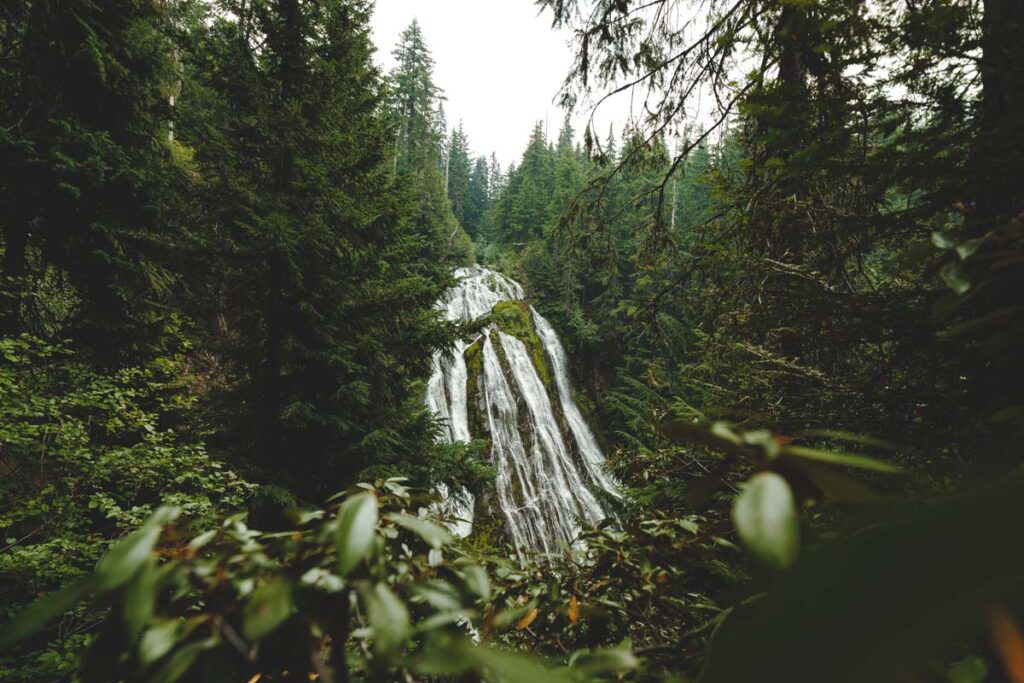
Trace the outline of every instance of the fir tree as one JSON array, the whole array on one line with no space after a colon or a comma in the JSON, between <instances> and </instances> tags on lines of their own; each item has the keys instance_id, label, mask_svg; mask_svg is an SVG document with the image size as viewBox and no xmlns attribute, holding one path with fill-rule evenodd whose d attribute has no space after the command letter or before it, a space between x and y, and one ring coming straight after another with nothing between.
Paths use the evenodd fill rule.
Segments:
<instances>
[{"instance_id":1,"label":"fir tree","mask_svg":"<svg viewBox=\"0 0 1024 683\"><path fill-rule=\"evenodd\" d=\"M491 206L490 186L491 178L491 173L487 158L478 156L474 163L467 190L464 224L466 231L472 238L477 239L481 234L481 228L484 216Z\"/></svg>"},{"instance_id":2,"label":"fir tree","mask_svg":"<svg viewBox=\"0 0 1024 683\"><path fill-rule=\"evenodd\" d=\"M167 143L172 46L166 32L167 13L159 3L114 0L108 3L78 0L69 3L44 0L5 7L2 23L4 65L0 87L0 156L4 168L0 191L0 217L5 245L3 268L5 282L2 323L5 332L39 331L26 316L26 291L40 284L52 268L66 276L73 288L71 318L63 331L111 362L121 353L145 354L159 347L167 320L166 299L173 289L165 255L175 242L166 216L180 178Z\"/></svg>"},{"instance_id":3,"label":"fir tree","mask_svg":"<svg viewBox=\"0 0 1024 683\"><path fill-rule=\"evenodd\" d=\"M429 248L406 202L408 173L392 174L392 130L380 114L384 87L372 63L368 30L369 2L342 0L312 5L290 1L224 5L236 18L218 20L210 29L208 53L219 55L215 69L192 69L212 90L229 95L225 106L208 121L183 121L181 139L195 144L201 173L215 184L210 216L225 229L219 240L223 261L211 275L226 293L230 335L217 341L233 378L220 409L227 411L228 436L245 445L244 433L254 435L262 471L287 479L296 490L312 495L332 490L365 467L408 455L429 443L428 425L414 408L413 384L429 370L424 350L443 345L448 333L431 308L448 279L444 264L420 260ZM213 144L188 138L202 129ZM184 99L182 108L205 104ZM263 45L258 56L252 35Z\"/></svg>"},{"instance_id":4,"label":"fir tree","mask_svg":"<svg viewBox=\"0 0 1024 683\"><path fill-rule=\"evenodd\" d=\"M467 205L472 171L468 141L461 122L453 131L450 137L447 180L447 189L453 212L455 217L463 227L472 235L467 224Z\"/></svg>"},{"instance_id":5,"label":"fir tree","mask_svg":"<svg viewBox=\"0 0 1024 683\"><path fill-rule=\"evenodd\" d=\"M404 200L408 203L415 228L423 239L423 257L439 262L448 260L462 262L471 259L471 243L453 213L446 185L445 175L449 170L451 150L447 150L441 90L433 82L433 59L426 45L420 25L415 19L401 35L394 54L397 63L390 77L391 87L387 106L397 129L397 156L393 165L406 189Z\"/></svg>"}]
</instances>

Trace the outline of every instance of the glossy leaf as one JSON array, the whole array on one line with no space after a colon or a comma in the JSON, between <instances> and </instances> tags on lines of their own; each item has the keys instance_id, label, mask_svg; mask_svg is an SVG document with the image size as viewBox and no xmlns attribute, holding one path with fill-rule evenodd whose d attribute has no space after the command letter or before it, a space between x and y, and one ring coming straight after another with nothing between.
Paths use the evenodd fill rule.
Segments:
<instances>
[{"instance_id":1,"label":"glossy leaf","mask_svg":"<svg viewBox=\"0 0 1024 683\"><path fill-rule=\"evenodd\" d=\"M438 524L425 520L407 515L394 513L386 515L386 519L418 535L433 548L438 549L452 541L450 533Z\"/></svg>"},{"instance_id":2,"label":"glossy leaf","mask_svg":"<svg viewBox=\"0 0 1024 683\"><path fill-rule=\"evenodd\" d=\"M129 636L137 633L144 627L151 617L155 608L157 593L160 583L161 573L156 565L155 558L150 557L134 579L127 585L122 603L122 615Z\"/></svg>"},{"instance_id":3,"label":"glossy leaf","mask_svg":"<svg viewBox=\"0 0 1024 683\"><path fill-rule=\"evenodd\" d=\"M97 564L95 574L98 591L103 592L119 587L131 579L146 563L150 557L162 531L162 526L178 517L180 512L177 508L162 507L153 514L142 527L114 545Z\"/></svg>"},{"instance_id":4,"label":"glossy leaf","mask_svg":"<svg viewBox=\"0 0 1024 683\"><path fill-rule=\"evenodd\" d=\"M256 589L243 610L243 632L246 637L252 640L260 640L274 631L286 620L290 617L294 609L291 584L283 579L276 579Z\"/></svg>"},{"instance_id":5,"label":"glossy leaf","mask_svg":"<svg viewBox=\"0 0 1024 683\"><path fill-rule=\"evenodd\" d=\"M761 472L753 476L744 486L733 507L732 517L741 540L750 552L767 564L776 568L784 568L793 562L799 553L799 527L795 499L789 485L783 477L773 472Z\"/></svg>"},{"instance_id":6,"label":"glossy leaf","mask_svg":"<svg viewBox=\"0 0 1024 683\"><path fill-rule=\"evenodd\" d=\"M411 623L409 613L405 605L386 584L379 583L364 594L368 619L373 629L375 648L384 653L392 653L401 647L411 630Z\"/></svg>"},{"instance_id":7,"label":"glossy leaf","mask_svg":"<svg viewBox=\"0 0 1024 683\"><path fill-rule=\"evenodd\" d=\"M367 555L373 545L378 519L378 504L376 496L372 493L359 493L344 502L339 513L338 523L335 537L339 570L339 574L343 577L349 574Z\"/></svg>"},{"instance_id":8,"label":"glossy leaf","mask_svg":"<svg viewBox=\"0 0 1024 683\"><path fill-rule=\"evenodd\" d=\"M463 577L467 586L475 595L484 600L488 600L491 595L491 588L490 579L486 571L481 567L477 565L471 565L463 569Z\"/></svg>"}]
</instances>

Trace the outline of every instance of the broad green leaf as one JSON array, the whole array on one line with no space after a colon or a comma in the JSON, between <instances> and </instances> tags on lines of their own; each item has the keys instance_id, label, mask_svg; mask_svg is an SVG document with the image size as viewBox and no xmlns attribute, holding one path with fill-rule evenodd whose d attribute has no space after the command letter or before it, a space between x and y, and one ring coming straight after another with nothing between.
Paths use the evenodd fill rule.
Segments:
<instances>
[{"instance_id":1,"label":"broad green leaf","mask_svg":"<svg viewBox=\"0 0 1024 683\"><path fill-rule=\"evenodd\" d=\"M572 679L567 670L548 669L537 658L509 652L490 647L478 646L469 646L469 656L484 673L485 680L503 683L563 683Z\"/></svg>"},{"instance_id":2,"label":"broad green leaf","mask_svg":"<svg viewBox=\"0 0 1024 683\"><path fill-rule=\"evenodd\" d=\"M750 552L767 564L777 568L784 568L793 562L799 551L799 528L795 499L789 485L783 477L773 472L761 472L753 476L744 486L733 507L732 516L739 536Z\"/></svg>"},{"instance_id":3,"label":"broad green leaf","mask_svg":"<svg viewBox=\"0 0 1024 683\"><path fill-rule=\"evenodd\" d=\"M384 516L390 521L411 531L419 536L433 548L437 549L452 542L452 538L448 531L439 525L429 521L397 513L392 513Z\"/></svg>"},{"instance_id":4,"label":"broad green leaf","mask_svg":"<svg viewBox=\"0 0 1024 683\"><path fill-rule=\"evenodd\" d=\"M105 592L119 587L131 579L145 564L150 557L165 524L175 519L180 512L177 508L161 507L140 528L113 546L101 559L96 567L95 574L98 592Z\"/></svg>"},{"instance_id":5,"label":"broad green leaf","mask_svg":"<svg viewBox=\"0 0 1024 683\"><path fill-rule=\"evenodd\" d=\"M899 678L899 672L927 672L936 655L965 638L984 640L991 605L1017 605L1022 585L1020 568L1024 566L1024 544L1007 542L1007 524L997 522L1024 518L1024 474L1018 470L996 478L990 483L928 500L917 499L888 508L883 522L864 525L857 532L824 539L773 582L769 590L755 602L735 611L717 627L706 655L700 680L709 683L766 680L765 672L786 672L786 681L889 681Z\"/></svg>"},{"instance_id":6,"label":"broad green leaf","mask_svg":"<svg viewBox=\"0 0 1024 683\"><path fill-rule=\"evenodd\" d=\"M259 640L270 634L292 615L294 607L292 595L292 584L282 579L274 579L256 590L248 601L243 610L243 634L251 640Z\"/></svg>"},{"instance_id":7,"label":"broad green leaf","mask_svg":"<svg viewBox=\"0 0 1024 683\"><path fill-rule=\"evenodd\" d=\"M142 568L131 582L127 585L122 602L122 613L127 632L131 636L138 633L148 622L154 611L157 593L162 575L156 564L155 558L150 556Z\"/></svg>"},{"instance_id":8,"label":"broad green leaf","mask_svg":"<svg viewBox=\"0 0 1024 683\"><path fill-rule=\"evenodd\" d=\"M430 678L445 677L454 677L465 673L476 665L476 661L472 653L473 646L466 637L456 636L449 632L432 633L426 640L425 645L412 661L412 667L414 671L422 676Z\"/></svg>"},{"instance_id":9,"label":"broad green leaf","mask_svg":"<svg viewBox=\"0 0 1024 683\"><path fill-rule=\"evenodd\" d=\"M639 667L639 661L632 650L631 644L628 640L614 647L598 649L592 652L582 654L573 662L573 668L593 674L600 674L613 673L620 674L635 670Z\"/></svg>"},{"instance_id":10,"label":"broad green leaf","mask_svg":"<svg viewBox=\"0 0 1024 683\"><path fill-rule=\"evenodd\" d=\"M423 651L413 662L414 670L421 675L429 677L460 675L471 669L481 673L483 679L495 683L567 683L574 680L568 669L548 669L537 658L482 645L475 645L465 638L454 639L449 636L440 635L429 641Z\"/></svg>"},{"instance_id":11,"label":"broad green leaf","mask_svg":"<svg viewBox=\"0 0 1024 683\"><path fill-rule=\"evenodd\" d=\"M463 569L462 574L467 587L476 595L484 600L490 599L491 593L490 579L486 571L481 567L477 565L470 565Z\"/></svg>"},{"instance_id":12,"label":"broad green leaf","mask_svg":"<svg viewBox=\"0 0 1024 683\"><path fill-rule=\"evenodd\" d=\"M339 574L343 577L352 571L366 556L372 546L378 521L378 503L375 495L371 493L360 493L345 501L340 509L336 535L336 544L339 567Z\"/></svg>"},{"instance_id":13,"label":"broad green leaf","mask_svg":"<svg viewBox=\"0 0 1024 683\"><path fill-rule=\"evenodd\" d=\"M90 576L70 584L54 594L45 597L33 603L0 629L0 651L6 650L38 632L90 595L96 588L95 578Z\"/></svg>"},{"instance_id":14,"label":"broad green leaf","mask_svg":"<svg viewBox=\"0 0 1024 683\"><path fill-rule=\"evenodd\" d=\"M368 620L373 629L375 647L382 653L393 653L401 647L411 631L410 618L408 610L401 600L384 583L379 583L364 593Z\"/></svg>"},{"instance_id":15,"label":"broad green leaf","mask_svg":"<svg viewBox=\"0 0 1024 683\"><path fill-rule=\"evenodd\" d=\"M801 446L787 446L784 454L825 463L874 471L891 474L901 473L902 469L898 466L887 463L864 456L847 454L810 448Z\"/></svg>"},{"instance_id":16,"label":"broad green leaf","mask_svg":"<svg viewBox=\"0 0 1024 683\"><path fill-rule=\"evenodd\" d=\"M989 671L987 663L980 657L972 656L961 660L952 665L947 673L947 680L951 683L982 683L987 679Z\"/></svg>"},{"instance_id":17,"label":"broad green leaf","mask_svg":"<svg viewBox=\"0 0 1024 683\"><path fill-rule=\"evenodd\" d=\"M205 651L217 646L220 642L218 637L215 635L201 641L187 644L176 651L170 656L165 664L148 679L150 683L174 683L182 678L192 667L198 657Z\"/></svg>"},{"instance_id":18,"label":"broad green leaf","mask_svg":"<svg viewBox=\"0 0 1024 683\"><path fill-rule=\"evenodd\" d=\"M932 244L936 247L943 250L952 250L956 245L955 241L945 233L938 231L932 231L931 238Z\"/></svg>"},{"instance_id":19,"label":"broad green leaf","mask_svg":"<svg viewBox=\"0 0 1024 683\"><path fill-rule=\"evenodd\" d=\"M460 610L463 606L458 591L448 583L440 580L433 580L417 584L412 587L412 591L415 595L439 610Z\"/></svg>"},{"instance_id":20,"label":"broad green leaf","mask_svg":"<svg viewBox=\"0 0 1024 683\"><path fill-rule=\"evenodd\" d=\"M138 650L140 662L144 665L148 665L161 658L173 649L181 636L179 632L180 620L167 620L162 622L155 624L145 632L139 642Z\"/></svg>"},{"instance_id":21,"label":"broad green leaf","mask_svg":"<svg viewBox=\"0 0 1024 683\"><path fill-rule=\"evenodd\" d=\"M956 251L959 257L963 260L970 258L982 245L985 241L985 238L975 238L963 242L956 246Z\"/></svg>"},{"instance_id":22,"label":"broad green leaf","mask_svg":"<svg viewBox=\"0 0 1024 683\"><path fill-rule=\"evenodd\" d=\"M964 274L958 263L947 263L940 271L940 276L949 288L959 295L965 294L971 287L971 282Z\"/></svg>"}]
</instances>

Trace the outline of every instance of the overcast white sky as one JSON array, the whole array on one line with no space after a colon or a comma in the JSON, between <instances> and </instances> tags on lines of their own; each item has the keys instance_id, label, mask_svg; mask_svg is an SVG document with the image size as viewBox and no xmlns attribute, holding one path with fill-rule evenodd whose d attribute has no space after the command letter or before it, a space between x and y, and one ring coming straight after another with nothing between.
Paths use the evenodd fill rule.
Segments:
<instances>
[{"instance_id":1,"label":"overcast white sky","mask_svg":"<svg viewBox=\"0 0 1024 683\"><path fill-rule=\"evenodd\" d=\"M503 167L514 161L518 163L535 121L549 121L549 136L555 137L564 116L555 99L572 62L569 35L552 30L550 11L540 14L533 0L377 0L372 26L378 51L376 59L388 72L394 63L391 53L401 31L417 17L435 61L435 82L448 96L445 105L449 126L462 120L474 155L487 155L494 151Z\"/></svg>"}]
</instances>

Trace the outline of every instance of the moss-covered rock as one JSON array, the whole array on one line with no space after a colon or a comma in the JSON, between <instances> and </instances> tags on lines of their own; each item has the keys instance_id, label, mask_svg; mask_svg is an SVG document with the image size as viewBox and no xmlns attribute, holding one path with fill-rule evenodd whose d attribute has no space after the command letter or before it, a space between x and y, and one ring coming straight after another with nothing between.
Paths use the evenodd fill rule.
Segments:
<instances>
[{"instance_id":1,"label":"moss-covered rock","mask_svg":"<svg viewBox=\"0 0 1024 683\"><path fill-rule=\"evenodd\" d=\"M524 301L503 301L495 305L491 315L491 320L494 325L503 332L515 337L524 343L531 355L534 366L550 396L553 388L552 377L548 364L547 358L533 322L529 305Z\"/></svg>"},{"instance_id":2,"label":"moss-covered rock","mask_svg":"<svg viewBox=\"0 0 1024 683\"><path fill-rule=\"evenodd\" d=\"M488 432L486 417L484 413L482 396L483 356L483 345L484 339L482 335L478 340L466 348L463 355L467 366L467 414L470 433L474 438L483 438Z\"/></svg>"},{"instance_id":3,"label":"moss-covered rock","mask_svg":"<svg viewBox=\"0 0 1024 683\"><path fill-rule=\"evenodd\" d=\"M479 496L475 507L473 528L470 536L462 541L463 547L472 552L483 554L491 553L496 548L500 548L506 539L506 521L503 516L490 501Z\"/></svg>"}]
</instances>

